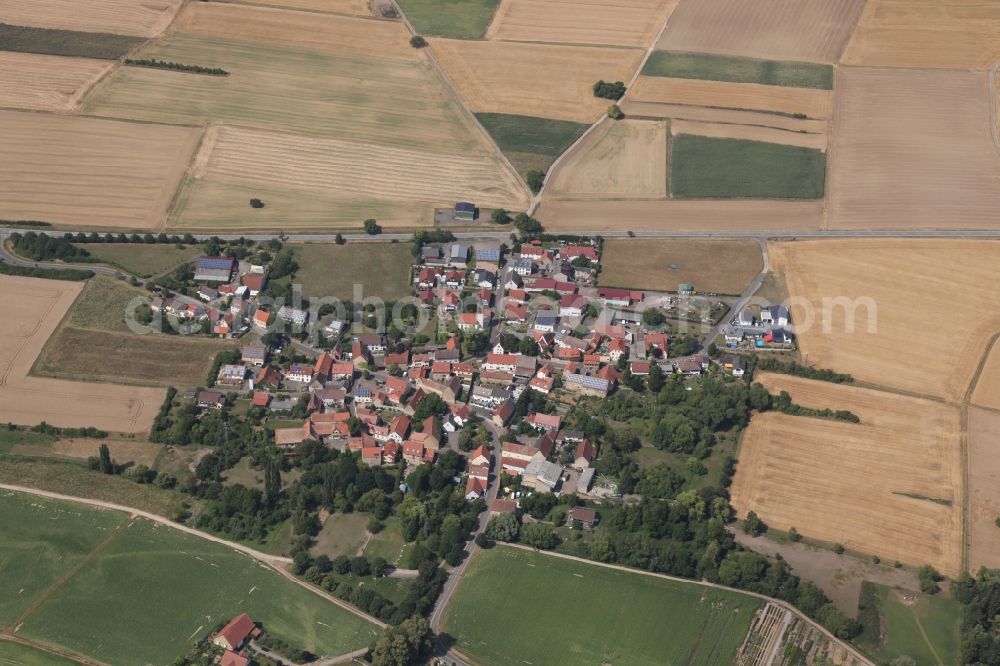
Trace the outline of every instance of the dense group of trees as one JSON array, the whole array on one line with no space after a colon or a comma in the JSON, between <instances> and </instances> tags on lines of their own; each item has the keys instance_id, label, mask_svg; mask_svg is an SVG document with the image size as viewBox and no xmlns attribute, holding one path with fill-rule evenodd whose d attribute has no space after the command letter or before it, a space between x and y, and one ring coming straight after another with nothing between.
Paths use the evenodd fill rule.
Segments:
<instances>
[{"instance_id":1,"label":"dense group of trees","mask_svg":"<svg viewBox=\"0 0 1000 666\"><path fill-rule=\"evenodd\" d=\"M991 665L1000 664L1000 578L995 570L980 570L975 579L965 572L953 583L952 590L955 598L965 605L961 626L961 664Z\"/></svg>"},{"instance_id":2,"label":"dense group of trees","mask_svg":"<svg viewBox=\"0 0 1000 666\"><path fill-rule=\"evenodd\" d=\"M64 237L49 236L48 234L30 231L24 234L16 232L9 237L13 250L20 256L36 261L73 261L80 262L93 261L88 251L77 247Z\"/></svg>"},{"instance_id":3,"label":"dense group of trees","mask_svg":"<svg viewBox=\"0 0 1000 666\"><path fill-rule=\"evenodd\" d=\"M754 356L754 366L755 370L787 374L810 379L838 383L850 383L854 381L853 376L845 373L838 373L828 369L814 368L802 365L793 361L785 361L777 358Z\"/></svg>"},{"instance_id":4,"label":"dense group of trees","mask_svg":"<svg viewBox=\"0 0 1000 666\"><path fill-rule=\"evenodd\" d=\"M217 76L228 76L229 72L221 68L215 67L206 67L198 65L189 65L173 62L154 59L134 59L126 58L123 62L127 65L171 70L176 71Z\"/></svg>"},{"instance_id":5,"label":"dense group of trees","mask_svg":"<svg viewBox=\"0 0 1000 666\"><path fill-rule=\"evenodd\" d=\"M626 91L626 87L623 81L611 82L607 82L600 80L593 85L593 92L596 97L609 99L617 101L623 97Z\"/></svg>"}]
</instances>

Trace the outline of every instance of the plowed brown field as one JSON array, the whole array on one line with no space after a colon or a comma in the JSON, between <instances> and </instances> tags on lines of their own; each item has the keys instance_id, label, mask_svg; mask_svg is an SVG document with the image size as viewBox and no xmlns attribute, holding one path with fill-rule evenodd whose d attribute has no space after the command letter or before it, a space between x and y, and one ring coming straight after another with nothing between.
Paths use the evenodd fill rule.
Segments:
<instances>
[{"instance_id":1,"label":"plowed brown field","mask_svg":"<svg viewBox=\"0 0 1000 666\"><path fill-rule=\"evenodd\" d=\"M268 228L291 222L302 226L342 219L353 227L368 216L356 209L367 199L375 210L383 202L395 202L412 210L397 223L405 226L419 223L421 214L430 219L433 206L448 206L459 200L469 200L486 207L527 208L527 194L516 175L498 158L486 153L439 153L356 142L312 138L239 128L221 127L210 129L193 172L193 193L182 201L175 216L179 227L212 225L212 211L226 201L218 186L234 185L228 211L243 211L241 190L294 191L299 202L312 200L320 211L326 203L325 218L315 219L293 201L269 200L261 215L240 215L246 225ZM393 215L377 218L382 224L398 222ZM228 226L227 219L216 219L217 223ZM197 184L203 178L208 186Z\"/></svg>"},{"instance_id":2,"label":"plowed brown field","mask_svg":"<svg viewBox=\"0 0 1000 666\"><path fill-rule=\"evenodd\" d=\"M742 0L682 0L674 12L657 48L664 50L702 52L759 58L835 62L849 39L864 5L864 0Z\"/></svg>"},{"instance_id":3,"label":"plowed brown field","mask_svg":"<svg viewBox=\"0 0 1000 666\"><path fill-rule=\"evenodd\" d=\"M136 0L0 0L0 22L8 24L90 32L101 32L148 37L158 35L169 25L183 0L145 0L140 2Z\"/></svg>"},{"instance_id":4,"label":"plowed brown field","mask_svg":"<svg viewBox=\"0 0 1000 666\"><path fill-rule=\"evenodd\" d=\"M963 487L959 410L940 403L862 388L767 374L757 377L773 394L785 389L799 405L851 410L861 418L860 424L771 413L755 415L742 440L738 466L731 490L733 504L741 518L752 509L770 526L784 530L794 527L803 535L914 565L930 564L950 577L962 570L962 528Z\"/></svg>"},{"instance_id":5,"label":"plowed brown field","mask_svg":"<svg viewBox=\"0 0 1000 666\"><path fill-rule=\"evenodd\" d=\"M931 68L936 67L956 69L985 68L1000 60L1000 4L981 0L869 0L858 26L843 56L843 62L852 65Z\"/></svg>"},{"instance_id":6,"label":"plowed brown field","mask_svg":"<svg viewBox=\"0 0 1000 666\"><path fill-rule=\"evenodd\" d=\"M372 20L337 15L230 4L194 2L188 5L175 22L172 31L282 45L300 46L336 54L356 54L417 59L420 54L407 43L410 36L401 22Z\"/></svg>"},{"instance_id":7,"label":"plowed brown field","mask_svg":"<svg viewBox=\"0 0 1000 666\"><path fill-rule=\"evenodd\" d=\"M968 569L975 572L981 567L1000 568L1000 529L995 522L1000 516L1000 413L973 407L969 415L969 463L969 556Z\"/></svg>"},{"instance_id":8,"label":"plowed brown field","mask_svg":"<svg viewBox=\"0 0 1000 666\"><path fill-rule=\"evenodd\" d=\"M606 111L610 101L594 97L592 87L599 79L610 81L628 81L642 59L643 51L636 49L611 48L488 41L432 39L430 48L435 58L470 110L542 117L582 122L594 122Z\"/></svg>"},{"instance_id":9,"label":"plowed brown field","mask_svg":"<svg viewBox=\"0 0 1000 666\"><path fill-rule=\"evenodd\" d=\"M71 111L90 87L114 65L113 61L8 52L0 52L0 106L33 110L58 111Z\"/></svg>"},{"instance_id":10,"label":"plowed brown field","mask_svg":"<svg viewBox=\"0 0 1000 666\"><path fill-rule=\"evenodd\" d=\"M779 201L690 201L665 199L653 200L563 200L545 196L536 215L546 228L554 230L577 230L598 232L609 229L625 230L716 231L784 231L820 229L822 215L822 201L795 202Z\"/></svg>"},{"instance_id":11,"label":"plowed brown field","mask_svg":"<svg viewBox=\"0 0 1000 666\"><path fill-rule=\"evenodd\" d=\"M833 228L856 229L934 229L1000 228L1000 156L992 139L991 92L986 72L898 69L841 68L838 83L833 156L830 172L828 225Z\"/></svg>"},{"instance_id":12,"label":"plowed brown field","mask_svg":"<svg viewBox=\"0 0 1000 666\"><path fill-rule=\"evenodd\" d=\"M487 39L578 44L648 47L679 0L503 0L486 35Z\"/></svg>"},{"instance_id":13,"label":"plowed brown field","mask_svg":"<svg viewBox=\"0 0 1000 666\"><path fill-rule=\"evenodd\" d=\"M670 124L671 135L689 134L717 138L729 138L782 144L823 150L827 149L827 138L825 134L818 134L794 132L774 128L726 123L714 123L697 121L677 120L672 120Z\"/></svg>"},{"instance_id":14,"label":"plowed brown field","mask_svg":"<svg viewBox=\"0 0 1000 666\"><path fill-rule=\"evenodd\" d=\"M832 112L833 96L831 91L803 88L794 88L746 83L739 83L647 76L640 76L627 99L639 102L686 105L771 112L791 115L796 113L819 119L829 118Z\"/></svg>"},{"instance_id":15,"label":"plowed brown field","mask_svg":"<svg viewBox=\"0 0 1000 666\"><path fill-rule=\"evenodd\" d=\"M772 270L782 272L793 303L792 316L801 353L805 363L852 374L857 380L952 400L963 398L989 341L1000 329L1000 291L995 288L996 268L1000 263L1000 242L987 240L958 240L854 239L773 243L768 246ZM947 325L933 325L929 313L947 313Z\"/></svg>"},{"instance_id":16,"label":"plowed brown field","mask_svg":"<svg viewBox=\"0 0 1000 666\"><path fill-rule=\"evenodd\" d=\"M82 283L4 276L0 276L0 310L6 314L0 321L0 421L24 425L36 425L42 421L58 427L94 427L110 431L131 432L148 431L164 397L163 390L65 381L27 376L36 357L82 288Z\"/></svg>"},{"instance_id":17,"label":"plowed brown field","mask_svg":"<svg viewBox=\"0 0 1000 666\"><path fill-rule=\"evenodd\" d=\"M0 187L0 218L41 220L60 224L134 228L152 228L162 223L167 205L194 150L200 132L196 129L132 123L89 118L14 111L0 111Z\"/></svg>"},{"instance_id":18,"label":"plowed brown field","mask_svg":"<svg viewBox=\"0 0 1000 666\"><path fill-rule=\"evenodd\" d=\"M667 127L665 121L652 121L634 120L608 121L593 132L566 157L552 176L546 190L555 195L575 195L590 198L604 198L608 196L666 196L667 164Z\"/></svg>"}]
</instances>

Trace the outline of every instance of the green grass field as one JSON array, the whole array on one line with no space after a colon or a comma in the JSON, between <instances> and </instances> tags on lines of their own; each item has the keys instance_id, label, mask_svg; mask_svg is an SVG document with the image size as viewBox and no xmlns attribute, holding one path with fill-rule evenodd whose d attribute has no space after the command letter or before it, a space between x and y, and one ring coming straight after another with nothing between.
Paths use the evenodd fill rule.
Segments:
<instances>
[{"instance_id":1,"label":"green grass field","mask_svg":"<svg viewBox=\"0 0 1000 666\"><path fill-rule=\"evenodd\" d=\"M77 245L89 252L94 257L141 277L150 277L165 272L197 257L200 253L200 249L193 246L180 249L173 245L160 244L110 243L89 243Z\"/></svg>"},{"instance_id":2,"label":"green grass field","mask_svg":"<svg viewBox=\"0 0 1000 666\"><path fill-rule=\"evenodd\" d=\"M933 595L913 594L915 599L912 605L905 604L899 591L876 585L879 607L885 622L885 642L877 652L880 661L889 661L901 655L907 655L916 660L918 666L933 666L939 664L952 664L958 662L960 642L959 626L961 621L962 607L960 603L944 594Z\"/></svg>"},{"instance_id":3,"label":"green grass field","mask_svg":"<svg viewBox=\"0 0 1000 666\"><path fill-rule=\"evenodd\" d=\"M98 275L86 283L84 288L71 307L67 315L65 325L77 328L127 333L131 331L126 321L126 312L135 298L149 299L150 294L123 281L109 277Z\"/></svg>"},{"instance_id":4,"label":"green grass field","mask_svg":"<svg viewBox=\"0 0 1000 666\"><path fill-rule=\"evenodd\" d=\"M560 559L545 555L498 546L475 555L447 611L444 630L456 640L456 647L483 665L525 663L554 665L601 664L732 664L760 601L743 595Z\"/></svg>"},{"instance_id":5,"label":"green grass field","mask_svg":"<svg viewBox=\"0 0 1000 666\"><path fill-rule=\"evenodd\" d=\"M82 57L101 59L116 59L124 55L131 49L145 41L143 37L126 36L108 33L95 33L11 25L0 23L0 50L52 55Z\"/></svg>"},{"instance_id":6,"label":"green grass field","mask_svg":"<svg viewBox=\"0 0 1000 666\"><path fill-rule=\"evenodd\" d=\"M384 529L372 537L365 550L365 555L370 558L381 557L391 564L398 565L402 553L406 545L401 533L401 526L399 518L394 515L384 521L385 525Z\"/></svg>"},{"instance_id":7,"label":"green grass field","mask_svg":"<svg viewBox=\"0 0 1000 666\"><path fill-rule=\"evenodd\" d=\"M124 513L96 509L74 503L57 501L5 490L0 492L0 557L3 574L0 578L0 626L10 625L29 609L33 602L83 559L102 542L108 539L127 517Z\"/></svg>"},{"instance_id":8,"label":"green grass field","mask_svg":"<svg viewBox=\"0 0 1000 666\"><path fill-rule=\"evenodd\" d=\"M16 643L0 638L0 666L76 666L77 662L31 647Z\"/></svg>"},{"instance_id":9,"label":"green grass field","mask_svg":"<svg viewBox=\"0 0 1000 666\"><path fill-rule=\"evenodd\" d=\"M313 244L295 245L295 255L300 267L294 281L302 285L303 295L308 298L332 297L355 301L355 285L360 285L362 297L377 297L387 301L395 300L411 293L410 272L413 261L410 244L404 243L362 243L352 242L344 245L326 244Z\"/></svg>"},{"instance_id":10,"label":"green grass field","mask_svg":"<svg viewBox=\"0 0 1000 666\"><path fill-rule=\"evenodd\" d=\"M818 150L800 147L737 139L713 138L682 134L672 138L669 181L671 197L685 199L714 198L817 199L823 197L825 188L826 154Z\"/></svg>"},{"instance_id":11,"label":"green grass field","mask_svg":"<svg viewBox=\"0 0 1000 666\"><path fill-rule=\"evenodd\" d=\"M23 430L12 430L0 429L0 454L5 454L10 452L14 447L22 445L35 446L48 446L57 439L51 435Z\"/></svg>"},{"instance_id":12,"label":"green grass field","mask_svg":"<svg viewBox=\"0 0 1000 666\"><path fill-rule=\"evenodd\" d=\"M355 512L347 514L343 513L335 513L330 515L323 524L322 528L316 537L312 552L314 556L324 554L333 559L341 555L349 557L355 557L359 549L363 546L368 534L366 527L371 518L369 514Z\"/></svg>"},{"instance_id":13,"label":"green grass field","mask_svg":"<svg viewBox=\"0 0 1000 666\"><path fill-rule=\"evenodd\" d=\"M430 65L419 60L345 54L337 55L308 49L179 33L168 36L141 50L136 57L209 64L232 72L229 77L187 76L164 70L129 67L117 69L88 95L82 114L180 124L204 124L208 121L309 135L442 151L444 146L461 152L481 148L481 143L462 114L457 102Z\"/></svg>"},{"instance_id":14,"label":"green grass field","mask_svg":"<svg viewBox=\"0 0 1000 666\"><path fill-rule=\"evenodd\" d=\"M273 636L321 655L336 656L367 645L378 628L288 580L276 572L229 548L144 520L137 520L125 529L61 587L50 595L25 621L18 635L59 646L114 665L170 664L198 640L235 615L245 610Z\"/></svg>"},{"instance_id":15,"label":"green grass field","mask_svg":"<svg viewBox=\"0 0 1000 666\"><path fill-rule=\"evenodd\" d=\"M476 113L477 118L494 140L518 172L523 174L532 169L547 171L556 158L566 150L590 126L583 123L526 116L492 113Z\"/></svg>"},{"instance_id":16,"label":"green grass field","mask_svg":"<svg viewBox=\"0 0 1000 666\"><path fill-rule=\"evenodd\" d=\"M643 75L759 84L832 90L834 77L832 66L805 62L786 62L707 54L657 51L651 55L642 71Z\"/></svg>"},{"instance_id":17,"label":"green grass field","mask_svg":"<svg viewBox=\"0 0 1000 666\"><path fill-rule=\"evenodd\" d=\"M501 0L400 0L399 4L404 13L417 32L426 36L435 36L464 39L481 39L484 35Z\"/></svg>"}]
</instances>

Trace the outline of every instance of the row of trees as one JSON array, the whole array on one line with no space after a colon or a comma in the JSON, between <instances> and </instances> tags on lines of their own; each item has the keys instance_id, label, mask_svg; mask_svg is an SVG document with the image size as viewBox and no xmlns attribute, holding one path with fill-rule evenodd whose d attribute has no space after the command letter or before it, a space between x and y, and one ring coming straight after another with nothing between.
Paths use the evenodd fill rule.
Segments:
<instances>
[{"instance_id":1,"label":"row of trees","mask_svg":"<svg viewBox=\"0 0 1000 666\"><path fill-rule=\"evenodd\" d=\"M229 72L221 68L215 67L206 67L198 65L189 65L156 59L133 59L125 58L124 63L128 65L153 68L166 69L176 71L217 76L228 76Z\"/></svg>"}]
</instances>

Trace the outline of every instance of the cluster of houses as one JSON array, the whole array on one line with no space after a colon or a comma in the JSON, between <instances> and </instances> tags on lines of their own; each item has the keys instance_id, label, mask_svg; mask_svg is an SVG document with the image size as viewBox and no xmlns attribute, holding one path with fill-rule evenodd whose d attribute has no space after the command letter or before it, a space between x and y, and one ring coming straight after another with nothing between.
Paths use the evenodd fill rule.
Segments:
<instances>
[{"instance_id":1,"label":"cluster of houses","mask_svg":"<svg viewBox=\"0 0 1000 666\"><path fill-rule=\"evenodd\" d=\"M787 306L771 304L752 308L748 307L741 310L731 321L724 331L726 346L731 349L744 348L769 348L788 349L793 345L794 337L790 327L790 316Z\"/></svg>"}]
</instances>

